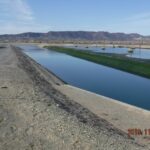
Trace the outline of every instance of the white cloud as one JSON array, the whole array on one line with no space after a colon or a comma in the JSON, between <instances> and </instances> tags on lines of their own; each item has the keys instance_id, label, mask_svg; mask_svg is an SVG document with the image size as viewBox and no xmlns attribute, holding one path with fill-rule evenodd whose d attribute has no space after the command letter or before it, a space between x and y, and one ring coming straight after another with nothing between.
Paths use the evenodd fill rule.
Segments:
<instances>
[{"instance_id":1,"label":"white cloud","mask_svg":"<svg viewBox=\"0 0 150 150\"><path fill-rule=\"evenodd\" d=\"M136 32L142 34L148 35L149 34L150 20L150 12L145 12L147 13L142 13L136 14L127 18L123 20L122 24L124 28L127 28L125 29L129 32L133 31L131 32Z\"/></svg>"},{"instance_id":2,"label":"white cloud","mask_svg":"<svg viewBox=\"0 0 150 150\"><path fill-rule=\"evenodd\" d=\"M125 19L125 21L129 21L133 22L137 21L150 20L150 12L144 12L146 13L141 13L133 15Z\"/></svg>"},{"instance_id":3,"label":"white cloud","mask_svg":"<svg viewBox=\"0 0 150 150\"><path fill-rule=\"evenodd\" d=\"M27 4L25 0L12 0L12 2L15 2L10 5L14 8L12 9L16 11L15 13L17 14L16 17L21 20L27 21L30 20L28 21L33 20L34 20L33 12L32 11L28 4Z\"/></svg>"},{"instance_id":4,"label":"white cloud","mask_svg":"<svg viewBox=\"0 0 150 150\"><path fill-rule=\"evenodd\" d=\"M19 20L22 21L29 21L34 20L34 16L32 11L28 4L27 4L26 0L0 0L0 10L1 18L3 14L3 17L7 17L9 19L13 19L19 21Z\"/></svg>"},{"instance_id":5,"label":"white cloud","mask_svg":"<svg viewBox=\"0 0 150 150\"><path fill-rule=\"evenodd\" d=\"M0 34L7 34L11 33L12 34L24 32L30 32L28 31L37 32L45 32L49 30L49 26L41 25L40 24L36 22L36 19L33 12L31 8L27 2L27 0L0 0L0 24L1 22L0 30Z\"/></svg>"},{"instance_id":6,"label":"white cloud","mask_svg":"<svg viewBox=\"0 0 150 150\"><path fill-rule=\"evenodd\" d=\"M150 12L145 12L147 13L140 13L132 15L126 18L122 18L121 20L118 20L118 22L114 22L113 24L110 24L104 27L105 30L108 30L113 32L117 32L134 33L138 33L144 35L148 35L150 34L149 30L150 24Z\"/></svg>"}]
</instances>

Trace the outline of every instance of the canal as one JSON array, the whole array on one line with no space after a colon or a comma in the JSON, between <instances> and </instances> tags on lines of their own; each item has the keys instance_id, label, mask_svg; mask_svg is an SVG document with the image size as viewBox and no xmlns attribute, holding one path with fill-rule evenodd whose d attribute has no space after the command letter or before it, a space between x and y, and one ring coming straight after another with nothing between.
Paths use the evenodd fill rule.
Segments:
<instances>
[{"instance_id":1,"label":"canal","mask_svg":"<svg viewBox=\"0 0 150 150\"><path fill-rule=\"evenodd\" d=\"M26 54L39 63L43 66L51 71L63 80L69 84L89 91L105 96L124 102L133 105L149 110L150 110L150 79L149 79L135 75L115 69L84 60L70 56L65 54L52 51L34 46L29 45L27 46L20 46Z\"/></svg>"}]
</instances>

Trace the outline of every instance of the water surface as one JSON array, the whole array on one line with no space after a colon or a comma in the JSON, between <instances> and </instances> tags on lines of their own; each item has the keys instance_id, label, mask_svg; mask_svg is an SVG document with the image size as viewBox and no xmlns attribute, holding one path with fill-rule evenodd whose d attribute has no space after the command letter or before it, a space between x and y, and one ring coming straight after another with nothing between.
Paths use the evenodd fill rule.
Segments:
<instances>
[{"instance_id":1,"label":"water surface","mask_svg":"<svg viewBox=\"0 0 150 150\"><path fill-rule=\"evenodd\" d=\"M122 54L128 57L138 58L143 59L150 59L150 49L143 49L137 48L133 50L133 53L129 53L128 50L130 49L126 48L121 48L115 47L117 48L109 47L105 47L104 51L103 48L98 46L76 46L78 47L74 46L64 46L66 47L73 48L79 50L86 50L98 53L107 53L118 54Z\"/></svg>"}]
</instances>

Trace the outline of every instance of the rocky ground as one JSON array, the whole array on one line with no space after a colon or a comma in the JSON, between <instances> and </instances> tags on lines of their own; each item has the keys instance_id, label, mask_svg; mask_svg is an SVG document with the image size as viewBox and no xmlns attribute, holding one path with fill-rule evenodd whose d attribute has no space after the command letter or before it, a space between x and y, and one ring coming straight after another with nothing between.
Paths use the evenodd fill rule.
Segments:
<instances>
[{"instance_id":1,"label":"rocky ground","mask_svg":"<svg viewBox=\"0 0 150 150\"><path fill-rule=\"evenodd\" d=\"M43 69L37 64L25 56L17 49L11 47L7 45L7 48L0 48L0 150L72 150L80 149L83 150L117 150L140 150L149 149L145 146L142 146L136 143L135 143L133 139L129 139L127 135L123 132L114 127L109 123L103 119L96 116L78 104L72 101L53 87L53 83L58 85L63 83L62 82L52 77L48 72Z\"/></svg>"}]
</instances>

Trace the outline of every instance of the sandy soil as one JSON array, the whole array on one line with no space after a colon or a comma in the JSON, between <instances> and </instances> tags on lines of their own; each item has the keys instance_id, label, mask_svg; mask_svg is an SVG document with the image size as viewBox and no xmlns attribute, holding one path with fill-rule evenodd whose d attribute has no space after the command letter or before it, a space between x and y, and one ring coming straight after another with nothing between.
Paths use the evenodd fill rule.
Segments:
<instances>
[{"instance_id":1,"label":"sandy soil","mask_svg":"<svg viewBox=\"0 0 150 150\"><path fill-rule=\"evenodd\" d=\"M116 128L105 120L95 115L91 112L66 96L54 88L57 84L58 87L64 83L56 78L46 70L41 67L29 58L21 53L20 50L7 46L7 48L1 48L0 51L0 150L71 150L75 149L98 150L125 150L136 149L141 150L148 149L148 147L137 144L134 140L128 138L127 134Z\"/></svg>"}]
</instances>

